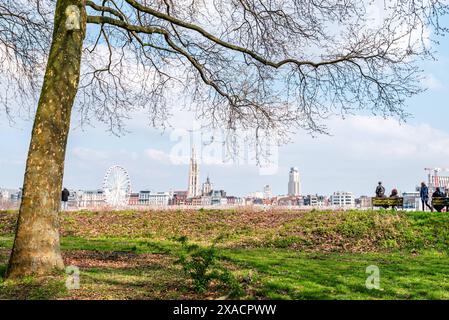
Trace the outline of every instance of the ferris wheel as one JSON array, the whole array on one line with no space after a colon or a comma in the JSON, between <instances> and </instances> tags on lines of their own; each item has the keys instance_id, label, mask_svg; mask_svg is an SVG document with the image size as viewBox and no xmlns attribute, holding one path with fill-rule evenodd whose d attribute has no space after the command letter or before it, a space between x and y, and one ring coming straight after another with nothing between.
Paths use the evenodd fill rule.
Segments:
<instances>
[{"instance_id":1,"label":"ferris wheel","mask_svg":"<svg viewBox=\"0 0 449 320\"><path fill-rule=\"evenodd\" d=\"M127 172L123 167L116 165L110 167L107 171L103 181L103 189L106 203L113 207L123 207L128 205L129 200L131 192L131 183L130 178Z\"/></svg>"}]
</instances>

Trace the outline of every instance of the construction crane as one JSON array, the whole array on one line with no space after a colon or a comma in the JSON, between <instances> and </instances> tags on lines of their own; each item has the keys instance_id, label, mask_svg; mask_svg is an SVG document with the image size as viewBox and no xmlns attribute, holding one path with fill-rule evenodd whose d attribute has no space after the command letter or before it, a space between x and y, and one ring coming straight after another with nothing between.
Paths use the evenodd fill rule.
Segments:
<instances>
[{"instance_id":1,"label":"construction crane","mask_svg":"<svg viewBox=\"0 0 449 320\"><path fill-rule=\"evenodd\" d=\"M445 168L425 168L424 170L428 172L428 180L429 188L434 191L436 188L440 186L439 175L440 172L449 172L449 169ZM433 177L432 175L433 172Z\"/></svg>"}]
</instances>

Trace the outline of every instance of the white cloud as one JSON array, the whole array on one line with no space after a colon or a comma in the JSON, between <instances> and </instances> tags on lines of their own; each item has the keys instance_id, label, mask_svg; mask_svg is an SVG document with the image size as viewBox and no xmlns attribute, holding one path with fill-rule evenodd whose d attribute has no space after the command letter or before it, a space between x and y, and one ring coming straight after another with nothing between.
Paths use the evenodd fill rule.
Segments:
<instances>
[{"instance_id":1,"label":"white cloud","mask_svg":"<svg viewBox=\"0 0 449 320\"><path fill-rule=\"evenodd\" d=\"M385 119L380 117L360 116L352 116L344 120L333 120L330 124L330 129L332 132L333 137L324 137L322 141L330 145L334 148L341 150L342 153L349 153L352 157L361 158L381 157L408 160L412 158L427 159L431 160L449 156L449 133L436 129L425 123L415 124L401 123L393 119Z\"/></svg>"}]
</instances>

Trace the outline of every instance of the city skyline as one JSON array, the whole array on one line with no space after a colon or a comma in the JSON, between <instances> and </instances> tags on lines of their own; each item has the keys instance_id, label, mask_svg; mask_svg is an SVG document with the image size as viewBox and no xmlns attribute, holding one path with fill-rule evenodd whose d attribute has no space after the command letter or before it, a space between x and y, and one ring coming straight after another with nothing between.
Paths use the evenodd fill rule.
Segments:
<instances>
[{"instance_id":1,"label":"city skyline","mask_svg":"<svg viewBox=\"0 0 449 320\"><path fill-rule=\"evenodd\" d=\"M218 187L217 189L227 190L236 196L243 197L255 192L262 192L263 188L268 185L272 189L272 184L270 180L272 176L268 175L261 179L262 183L251 189L249 188L241 192L234 192L233 188L223 187ZM272 195L289 195L289 178L291 167L280 167L279 170L284 170L283 172L279 172L274 176L279 176L283 177L283 187L273 188ZM299 194L303 195L330 195L334 192L339 191L347 191L352 192L357 196L372 195L372 184L368 187L370 187L371 192L358 192L349 188L328 188L328 191L321 191L319 190L310 192L306 191ZM134 184L133 191L150 190L154 192L176 190L188 190L189 188L182 185L178 185L174 184L165 189L156 187L150 185L138 184ZM195 155L194 164L190 157L188 165L181 164L177 164L173 166L183 169L186 169L180 179L185 181L186 177L190 181L191 177L190 171L193 164L198 172L197 175L199 178L199 163L201 163L202 156L197 160ZM202 185L212 176L215 184L220 186L224 184L215 176L216 170L213 170L213 166L207 165L203 165L209 168L207 177L204 181L200 178L197 182L196 185L198 189L197 194L201 193ZM92 190L101 189L101 180L104 173L99 172L101 179L98 180L96 185L90 187L81 185L75 186L71 186L65 183L64 185L79 190ZM421 181L428 181L423 167L422 169L421 179L417 179L415 185L411 185L407 188L397 188L402 192L413 192ZM14 186L1 184L0 187L6 188L17 189L21 187L21 185ZM256 171L253 178L260 178ZM387 178L386 182L387 188L389 188ZM135 174L133 178L139 178ZM105 161L109 164L113 162ZM108 168L105 167L105 173ZM196 151L192 150L192 154ZM221 171L219 167L217 171Z\"/></svg>"},{"instance_id":2,"label":"city skyline","mask_svg":"<svg viewBox=\"0 0 449 320\"><path fill-rule=\"evenodd\" d=\"M0 7L0 300L129 300L159 301L156 310L166 317L215 318L219 316L285 318L290 311L277 301L289 301L296 312L302 308L293 302L308 300L449 300L448 230L449 214L449 40L449 0L242 1L46 0L2 0Z\"/></svg>"},{"instance_id":3,"label":"city skyline","mask_svg":"<svg viewBox=\"0 0 449 320\"><path fill-rule=\"evenodd\" d=\"M320 135L314 138L301 131L291 136L292 142L278 148L278 169L276 173L268 176L260 175L259 168L253 163L222 165L217 163L201 164L203 172L208 172L217 189L233 190L233 194L240 195L262 189L264 185L269 184L274 194L287 194L285 181L290 167L295 166L300 167L305 194L330 194L336 190L349 190L358 195L371 195L378 180L383 181L388 191L394 188L404 191L413 191L416 185L427 179L424 167L449 167L449 130L447 126L449 93L447 86L449 75L445 71L449 66L449 43L445 40L437 48L436 60L424 62L420 65L424 71L423 86L429 90L409 100L407 110L412 116L407 123L401 123L394 119L387 120L366 114L347 116L345 120L335 116L326 121L330 135ZM133 179L133 186L137 189L150 188L156 190L185 189L188 162L172 164L167 157L176 142L171 139L171 134L178 129L188 130L192 128L193 117L188 111L176 113L171 120L172 126L163 131L150 128L146 115L135 115L126 125L129 132L120 137L108 133L104 125L96 123L94 127L86 126L82 129L79 124L79 114L75 113L67 150L64 184L79 188L95 189L101 187L101 180L108 167L119 163L128 169ZM1 113L0 120L0 166L0 185L9 188L22 187L23 178L32 122L16 118L13 124Z\"/></svg>"},{"instance_id":4,"label":"city skyline","mask_svg":"<svg viewBox=\"0 0 449 320\"><path fill-rule=\"evenodd\" d=\"M361 197L370 196L370 194L357 194L350 190L337 189L329 193L303 193L299 169L296 167L291 167L288 172L287 190L285 193L273 193L270 184L266 184L257 190L251 190L243 194L235 194L230 190L226 190L231 194L243 198L258 198L263 199L281 197L294 197L299 196L303 197L314 196L328 196L332 197L336 193L344 193L348 192L352 194L356 197ZM219 190L214 188L208 173L203 183L199 175L200 168L196 156L195 147L192 148L187 175L188 183L186 188L171 188L164 190L160 190L146 187L142 188L132 188L130 192L135 193L141 192L154 194L161 193L185 192L188 198L194 198L208 195L210 192ZM441 168L425 168L425 171L429 173L426 180L422 181L430 186L435 179L438 179L438 183L446 189L449 184L449 176L443 174L449 171L449 169ZM104 186L100 186L96 188L92 188L72 187L63 185L74 191L79 191L92 192L98 190L103 190ZM0 185L0 189L7 190L20 190L20 187L11 187ZM416 192L417 184L414 189L406 190L398 190L401 194ZM113 164L106 172L106 175L111 168L118 166ZM439 174L438 178L435 178L434 174Z\"/></svg>"}]
</instances>

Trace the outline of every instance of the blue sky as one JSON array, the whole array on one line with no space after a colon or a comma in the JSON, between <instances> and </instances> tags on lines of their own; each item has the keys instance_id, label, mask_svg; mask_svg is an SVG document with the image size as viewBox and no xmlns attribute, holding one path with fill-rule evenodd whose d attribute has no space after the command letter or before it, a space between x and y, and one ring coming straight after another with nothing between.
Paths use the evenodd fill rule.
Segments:
<instances>
[{"instance_id":1,"label":"blue sky","mask_svg":"<svg viewBox=\"0 0 449 320\"><path fill-rule=\"evenodd\" d=\"M270 184L275 194L286 194L289 167L295 166L300 169L303 192L307 194L330 194L336 190L351 191L357 195L372 194L378 180L382 180L387 189L397 188L401 191L412 191L418 183L426 178L424 167L449 167L449 89L449 43L446 38L442 38L435 61L429 61L421 64L427 79L424 84L428 91L409 100L407 111L414 115L403 125L394 120L387 120L366 116L352 116L344 120L336 118L327 122L332 136L320 136L314 139L300 131L294 136L293 143L283 146L277 151L278 167L274 174L266 175L253 163L228 164L206 163L201 164L201 180L205 180L208 173L216 189L225 189L229 194L240 195L262 190L264 185ZM95 189L101 187L102 179L108 167L115 164L123 165L130 174L134 190L148 189L155 191L186 190L188 165L184 162L178 165L171 161L170 155L179 143L170 139L171 131L164 132L150 128L140 116L128 122L127 128L130 132L121 137L110 135L100 123L94 128L72 128L67 150L64 185L71 188ZM22 183L32 123L20 120L11 127L1 113L0 118L0 187L19 187ZM192 125L179 114L174 120L175 128L189 129Z\"/></svg>"}]
</instances>

